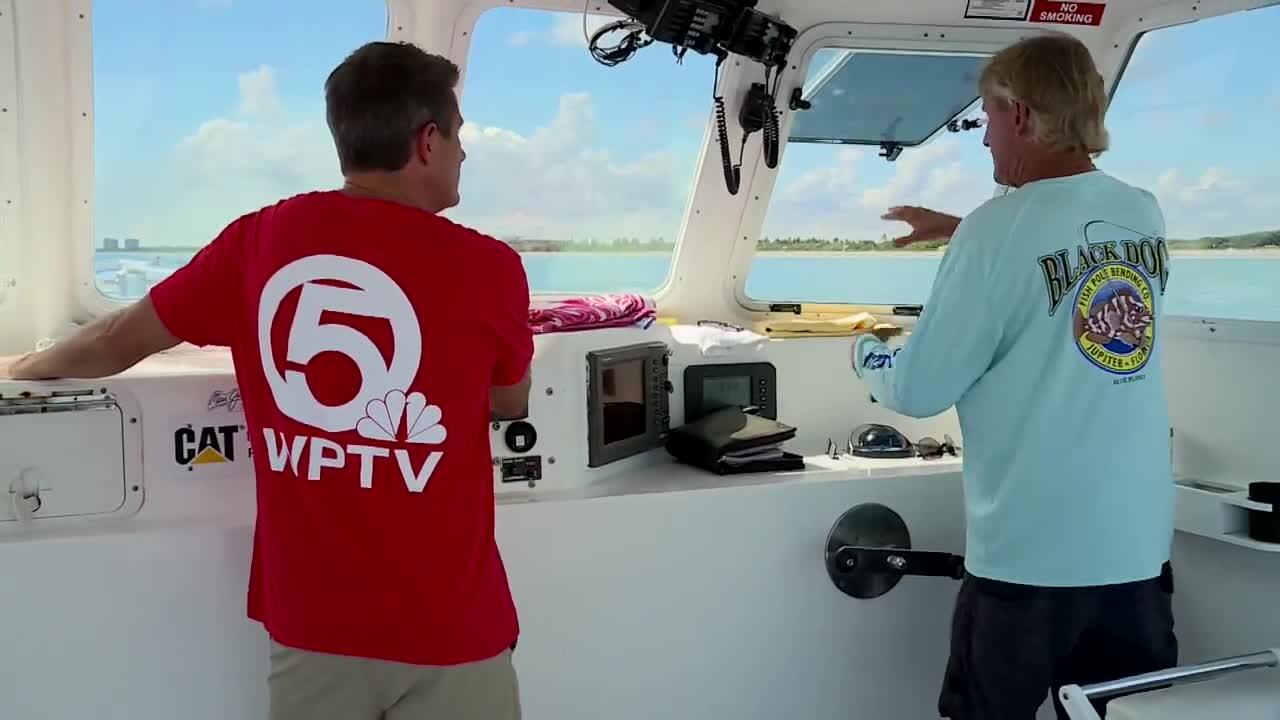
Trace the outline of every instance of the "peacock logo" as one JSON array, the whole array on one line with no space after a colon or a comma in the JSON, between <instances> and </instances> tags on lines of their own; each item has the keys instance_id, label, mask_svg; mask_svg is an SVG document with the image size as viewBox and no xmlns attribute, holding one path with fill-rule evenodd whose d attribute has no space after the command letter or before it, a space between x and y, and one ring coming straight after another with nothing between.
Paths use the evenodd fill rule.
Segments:
<instances>
[{"instance_id":1,"label":"peacock logo","mask_svg":"<svg viewBox=\"0 0 1280 720\"><path fill-rule=\"evenodd\" d=\"M446 428L440 424L442 413L439 407L429 403L421 392L413 392L406 396L402 390L391 390L384 398L370 401L366 407L366 415L358 421L355 430L363 437L373 440L422 444L442 444L447 436Z\"/></svg>"}]
</instances>

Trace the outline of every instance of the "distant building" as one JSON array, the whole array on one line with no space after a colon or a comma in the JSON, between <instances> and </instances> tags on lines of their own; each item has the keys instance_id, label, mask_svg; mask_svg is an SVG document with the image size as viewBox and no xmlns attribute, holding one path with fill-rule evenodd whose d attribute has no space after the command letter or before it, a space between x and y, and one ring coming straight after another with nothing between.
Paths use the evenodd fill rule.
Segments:
<instances>
[{"instance_id":1,"label":"distant building","mask_svg":"<svg viewBox=\"0 0 1280 720\"><path fill-rule=\"evenodd\" d=\"M140 241L136 238L126 238L124 242L124 250L138 250L140 246Z\"/></svg>"},{"instance_id":2,"label":"distant building","mask_svg":"<svg viewBox=\"0 0 1280 720\"><path fill-rule=\"evenodd\" d=\"M557 240L514 238L509 238L504 241L519 252L551 252L558 251L563 249L564 242Z\"/></svg>"},{"instance_id":3,"label":"distant building","mask_svg":"<svg viewBox=\"0 0 1280 720\"><path fill-rule=\"evenodd\" d=\"M115 238L104 238L102 250L111 251L119 250L120 247L119 240Z\"/></svg>"}]
</instances>

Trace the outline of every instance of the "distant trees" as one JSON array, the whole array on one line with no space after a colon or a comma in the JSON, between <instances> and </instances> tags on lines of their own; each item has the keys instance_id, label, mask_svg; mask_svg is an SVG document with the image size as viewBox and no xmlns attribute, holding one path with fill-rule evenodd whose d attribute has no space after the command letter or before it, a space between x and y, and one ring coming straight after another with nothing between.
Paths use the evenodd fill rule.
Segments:
<instances>
[{"instance_id":1,"label":"distant trees","mask_svg":"<svg viewBox=\"0 0 1280 720\"><path fill-rule=\"evenodd\" d=\"M1250 249L1268 247L1280 247L1280 230L1259 232L1230 236L1213 236L1192 240L1175 240L1170 242L1170 246L1174 248L1197 249Z\"/></svg>"},{"instance_id":2,"label":"distant trees","mask_svg":"<svg viewBox=\"0 0 1280 720\"><path fill-rule=\"evenodd\" d=\"M842 238L836 237L796 236L761 238L755 243L758 252L839 252L934 251L945 245L943 241L929 241L898 249L886 234L877 240ZM675 244L659 237L644 239L633 237L603 239L593 238L563 241L541 240L537 241L521 240L510 242L518 248L522 245L545 252L672 252ZM1252 249L1268 247L1280 247L1280 230L1275 230L1228 236L1216 236L1187 240L1176 239L1168 242L1172 249Z\"/></svg>"},{"instance_id":3,"label":"distant trees","mask_svg":"<svg viewBox=\"0 0 1280 720\"><path fill-rule=\"evenodd\" d=\"M597 237L575 238L566 240L513 238L504 240L520 252L591 252L596 253L619 252L672 252L675 244L661 237L653 236L646 239L635 237L622 237L607 239ZM760 238L755 245L758 252L873 252L901 250L916 251L934 251L946 244L938 241L915 244L904 248L896 248L886 234L878 240L807 237L799 236ZM1211 250L1280 248L1280 229L1228 236L1210 236L1187 240L1177 239L1169 241L1170 248ZM99 250L116 253L192 252L195 248L183 246L143 246L134 241L121 246L120 242L107 238Z\"/></svg>"}]
</instances>

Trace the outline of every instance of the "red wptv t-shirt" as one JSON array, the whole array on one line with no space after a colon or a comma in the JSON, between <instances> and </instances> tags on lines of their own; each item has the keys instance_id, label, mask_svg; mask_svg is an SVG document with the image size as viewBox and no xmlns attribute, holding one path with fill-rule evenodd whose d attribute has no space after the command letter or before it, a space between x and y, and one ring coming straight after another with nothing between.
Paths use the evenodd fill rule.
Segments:
<instances>
[{"instance_id":1,"label":"red wptv t-shirt","mask_svg":"<svg viewBox=\"0 0 1280 720\"><path fill-rule=\"evenodd\" d=\"M230 346L252 445L258 506L247 611L281 644L305 650L418 664L448 665L490 658L513 644L518 632L516 613L493 533L495 512L488 430L491 385L513 385L523 377L533 353L527 281L519 255L505 244L432 214L388 201L321 192L300 195L237 219L185 266L156 286L149 295L161 320L174 335L192 344Z\"/></svg>"}]
</instances>

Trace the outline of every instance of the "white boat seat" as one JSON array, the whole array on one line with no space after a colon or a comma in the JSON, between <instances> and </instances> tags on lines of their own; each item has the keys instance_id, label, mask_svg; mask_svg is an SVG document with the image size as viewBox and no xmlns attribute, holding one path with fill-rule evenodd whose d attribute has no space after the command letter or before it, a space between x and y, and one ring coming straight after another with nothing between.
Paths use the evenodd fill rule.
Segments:
<instances>
[{"instance_id":1,"label":"white boat seat","mask_svg":"<svg viewBox=\"0 0 1280 720\"><path fill-rule=\"evenodd\" d=\"M1118 698L1108 703L1106 720L1213 720L1218 718L1233 720L1280 720L1280 671L1271 669L1245 671L1200 682L1171 687Z\"/></svg>"}]
</instances>

